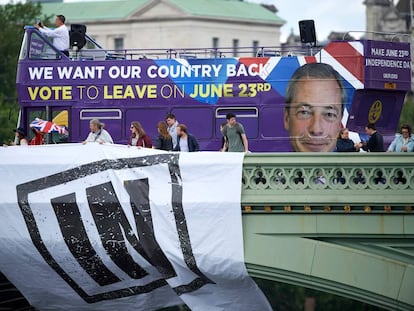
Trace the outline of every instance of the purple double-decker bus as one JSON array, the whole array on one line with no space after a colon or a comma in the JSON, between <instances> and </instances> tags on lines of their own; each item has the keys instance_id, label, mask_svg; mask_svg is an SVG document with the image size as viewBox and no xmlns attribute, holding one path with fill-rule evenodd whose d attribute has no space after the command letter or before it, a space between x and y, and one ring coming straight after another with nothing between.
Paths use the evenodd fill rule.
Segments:
<instances>
[{"instance_id":1,"label":"purple double-decker bus","mask_svg":"<svg viewBox=\"0 0 414 311\"><path fill-rule=\"evenodd\" d=\"M395 134L405 95L411 88L411 64L410 47L408 43L366 40L333 42L309 55L301 50L286 48L282 51L274 48L245 49L240 52L241 57L229 57L234 51L224 49L172 50L133 50L113 51L105 50L86 35L87 44L81 50L71 50L69 57L56 49L36 28L27 26L18 63L17 86L19 103L21 107L20 126L28 129L30 122L37 117L67 126L69 131L68 142L80 142L88 135L90 119L99 118L118 144L126 144L130 134L129 130L131 121L139 121L153 140L157 135L157 122L165 119L167 113L173 113L179 122L186 124L190 132L198 138L202 150L219 150L222 140L220 125L226 121L226 114L232 112L243 125L249 141L249 150L258 152L292 151L285 113L285 94L288 83L295 70L304 64L318 62L330 64L340 75L346 94L345 108L340 122L352 131L363 135L365 125L371 121L389 142ZM58 143L59 137L53 136L50 141Z\"/></svg>"}]
</instances>

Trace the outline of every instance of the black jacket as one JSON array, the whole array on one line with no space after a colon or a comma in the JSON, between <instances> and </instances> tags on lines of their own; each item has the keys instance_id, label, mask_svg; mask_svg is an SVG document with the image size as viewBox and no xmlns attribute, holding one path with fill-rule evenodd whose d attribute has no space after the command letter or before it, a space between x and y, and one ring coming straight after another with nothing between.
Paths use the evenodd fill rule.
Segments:
<instances>
[{"instance_id":1,"label":"black jacket","mask_svg":"<svg viewBox=\"0 0 414 311\"><path fill-rule=\"evenodd\" d=\"M366 146L363 147L364 150L372 152L384 152L383 136L379 133L376 130L376 132L372 134Z\"/></svg>"},{"instance_id":2,"label":"black jacket","mask_svg":"<svg viewBox=\"0 0 414 311\"><path fill-rule=\"evenodd\" d=\"M199 151L199 145L195 136L191 135L192 134L187 134L187 140L189 152L194 152ZM181 151L180 148L180 137L177 137L177 144L174 148L174 151Z\"/></svg>"}]
</instances>

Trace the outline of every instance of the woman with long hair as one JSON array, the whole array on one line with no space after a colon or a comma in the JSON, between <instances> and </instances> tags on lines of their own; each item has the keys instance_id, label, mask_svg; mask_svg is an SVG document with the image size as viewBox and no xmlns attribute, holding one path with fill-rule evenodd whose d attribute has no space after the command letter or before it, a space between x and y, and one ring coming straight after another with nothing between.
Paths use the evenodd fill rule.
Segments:
<instances>
[{"instance_id":1,"label":"woman with long hair","mask_svg":"<svg viewBox=\"0 0 414 311\"><path fill-rule=\"evenodd\" d=\"M152 148L152 142L149 136L147 135L140 122L136 121L132 121L130 126L131 134L129 141L129 146L134 146L146 148Z\"/></svg>"},{"instance_id":2,"label":"woman with long hair","mask_svg":"<svg viewBox=\"0 0 414 311\"><path fill-rule=\"evenodd\" d=\"M173 145L172 138L168 131L167 125L164 121L160 121L157 126L158 132L158 136L156 142L155 148L162 150L169 151L173 150Z\"/></svg>"}]
</instances>

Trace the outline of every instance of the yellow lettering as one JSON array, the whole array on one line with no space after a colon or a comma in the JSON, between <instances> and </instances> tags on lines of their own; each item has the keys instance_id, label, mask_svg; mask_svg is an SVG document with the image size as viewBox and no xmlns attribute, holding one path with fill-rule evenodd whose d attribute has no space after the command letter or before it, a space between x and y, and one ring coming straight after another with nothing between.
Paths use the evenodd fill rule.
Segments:
<instances>
[{"instance_id":1,"label":"yellow lettering","mask_svg":"<svg viewBox=\"0 0 414 311\"><path fill-rule=\"evenodd\" d=\"M106 84L104 87L104 99L113 99L113 96L110 94L108 94L108 87Z\"/></svg>"},{"instance_id":2,"label":"yellow lettering","mask_svg":"<svg viewBox=\"0 0 414 311\"><path fill-rule=\"evenodd\" d=\"M113 88L113 98L116 99L121 99L123 98L122 94L123 88L122 90L122 85L114 85Z\"/></svg>"},{"instance_id":3,"label":"yellow lettering","mask_svg":"<svg viewBox=\"0 0 414 311\"><path fill-rule=\"evenodd\" d=\"M233 94L233 84L224 84L223 91L224 98L225 97L231 97L235 96Z\"/></svg>"},{"instance_id":4,"label":"yellow lettering","mask_svg":"<svg viewBox=\"0 0 414 311\"><path fill-rule=\"evenodd\" d=\"M135 99L135 95L134 93L131 85L127 85L125 90L123 98L126 99L128 98Z\"/></svg>"},{"instance_id":5,"label":"yellow lettering","mask_svg":"<svg viewBox=\"0 0 414 311\"><path fill-rule=\"evenodd\" d=\"M62 89L62 99L65 100L71 100L72 98L72 87L70 86L63 86Z\"/></svg>"},{"instance_id":6,"label":"yellow lettering","mask_svg":"<svg viewBox=\"0 0 414 311\"><path fill-rule=\"evenodd\" d=\"M147 97L150 98L157 98L157 93L156 95L157 87L156 85L150 85L148 86Z\"/></svg>"},{"instance_id":7,"label":"yellow lettering","mask_svg":"<svg viewBox=\"0 0 414 311\"><path fill-rule=\"evenodd\" d=\"M31 100L35 100L37 96L39 89L39 88L37 85L33 90L32 87L28 87L28 89L29 95Z\"/></svg>"},{"instance_id":8,"label":"yellow lettering","mask_svg":"<svg viewBox=\"0 0 414 311\"><path fill-rule=\"evenodd\" d=\"M39 95L40 99L45 100L49 100L51 97L51 93L52 93L50 88L48 87L41 87L39 91Z\"/></svg>"}]
</instances>

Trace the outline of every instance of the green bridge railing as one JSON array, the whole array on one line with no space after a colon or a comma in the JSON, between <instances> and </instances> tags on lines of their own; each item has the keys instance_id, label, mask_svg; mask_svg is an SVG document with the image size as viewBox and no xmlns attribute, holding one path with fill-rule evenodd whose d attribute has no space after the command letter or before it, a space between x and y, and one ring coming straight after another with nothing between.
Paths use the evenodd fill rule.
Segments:
<instances>
[{"instance_id":1,"label":"green bridge railing","mask_svg":"<svg viewBox=\"0 0 414 311\"><path fill-rule=\"evenodd\" d=\"M414 154L405 153L272 153L264 154L249 154L245 156L243 168L242 206L245 213L253 212L284 213L412 213L414 204Z\"/></svg>"}]
</instances>

